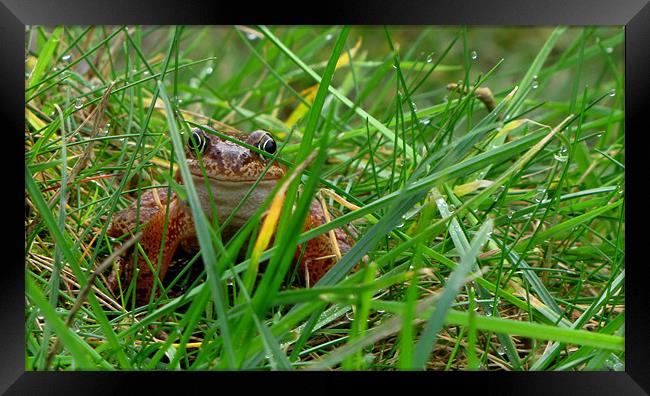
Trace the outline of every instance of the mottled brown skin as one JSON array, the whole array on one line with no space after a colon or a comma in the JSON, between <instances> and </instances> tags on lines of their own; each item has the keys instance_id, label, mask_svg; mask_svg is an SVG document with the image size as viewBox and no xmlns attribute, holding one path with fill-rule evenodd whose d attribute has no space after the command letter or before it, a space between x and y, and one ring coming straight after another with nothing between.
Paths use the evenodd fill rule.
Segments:
<instances>
[{"instance_id":1,"label":"mottled brown skin","mask_svg":"<svg viewBox=\"0 0 650 396\"><path fill-rule=\"evenodd\" d=\"M338 262L334 242L329 233L324 233L308 241L304 252L301 257L302 245L299 245L293 257L300 265L299 270L307 285L313 285L324 276L326 272ZM304 231L315 228L327 222L322 205L319 201L313 200L304 227ZM336 241L341 255L345 255L351 248L355 241L342 229L337 228L333 230L334 232Z\"/></svg>"},{"instance_id":2,"label":"mottled brown skin","mask_svg":"<svg viewBox=\"0 0 650 396\"><path fill-rule=\"evenodd\" d=\"M228 217L243 195L260 176L268 164L266 158L242 146L214 135L201 133L206 140L201 158L216 202L220 224ZM344 254L352 247L354 240L341 229L334 229L336 243L331 238L330 233L321 234L307 242L304 253L300 257L302 245L298 247L294 257L307 284L313 285L338 261L334 244L338 245L340 253ZM170 198L167 228L159 271L160 281L164 279L171 261L179 247L186 252L197 252L199 248L190 207L172 192ZM162 242L168 195L167 188L158 188L145 191L140 198L139 223L144 225L140 242L152 266L157 266ZM285 168L275 162L264 175L254 192L234 217L227 229L223 230L223 237L227 239L244 224L271 192L274 186L285 173ZM136 282L136 306L148 304L154 283L154 274L144 258L140 256L137 263L139 273ZM137 202L133 202L128 208L115 214L108 230L109 236L118 237L133 231L137 225ZM211 209L203 174L194 150L188 147L186 156L203 209L210 216ZM303 229L308 230L323 224L327 221L321 204L314 199ZM248 135L233 133L227 135L254 146L268 138L265 131L256 131ZM123 284L128 284L133 274L133 260L127 258L117 261ZM114 271L109 278L109 285L113 291L117 291L117 277ZM182 183L179 172L175 178Z\"/></svg>"}]
</instances>

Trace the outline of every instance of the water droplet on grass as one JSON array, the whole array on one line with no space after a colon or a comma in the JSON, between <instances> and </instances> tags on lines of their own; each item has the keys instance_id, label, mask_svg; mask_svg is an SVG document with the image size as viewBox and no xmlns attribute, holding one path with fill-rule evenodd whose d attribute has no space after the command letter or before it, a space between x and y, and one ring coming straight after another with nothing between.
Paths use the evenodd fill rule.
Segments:
<instances>
[{"instance_id":1,"label":"water droplet on grass","mask_svg":"<svg viewBox=\"0 0 650 396\"><path fill-rule=\"evenodd\" d=\"M76 99L74 106L75 109L79 109L83 107L84 101L82 98L77 98L79 99Z\"/></svg>"},{"instance_id":2,"label":"water droplet on grass","mask_svg":"<svg viewBox=\"0 0 650 396\"><path fill-rule=\"evenodd\" d=\"M555 160L559 161L560 162L566 162L568 159L568 150L566 146L562 145L560 149L554 156Z\"/></svg>"},{"instance_id":3,"label":"water droplet on grass","mask_svg":"<svg viewBox=\"0 0 650 396\"><path fill-rule=\"evenodd\" d=\"M532 90L533 89L537 89L539 87L539 83L538 76L536 75L534 75L533 78L531 85Z\"/></svg>"},{"instance_id":4,"label":"water droplet on grass","mask_svg":"<svg viewBox=\"0 0 650 396\"><path fill-rule=\"evenodd\" d=\"M541 203L544 199L546 195L547 191L545 188L538 188L534 200L537 203Z\"/></svg>"},{"instance_id":5,"label":"water droplet on grass","mask_svg":"<svg viewBox=\"0 0 650 396\"><path fill-rule=\"evenodd\" d=\"M614 97L616 94L616 89L614 88L610 90L609 95L610 97Z\"/></svg>"},{"instance_id":6,"label":"water droplet on grass","mask_svg":"<svg viewBox=\"0 0 650 396\"><path fill-rule=\"evenodd\" d=\"M607 47L605 50L606 53L611 54L613 52L613 48L611 47Z\"/></svg>"},{"instance_id":7,"label":"water droplet on grass","mask_svg":"<svg viewBox=\"0 0 650 396\"><path fill-rule=\"evenodd\" d=\"M325 38L326 41L331 41L333 37L333 35L331 34L327 34Z\"/></svg>"},{"instance_id":8,"label":"water droplet on grass","mask_svg":"<svg viewBox=\"0 0 650 396\"><path fill-rule=\"evenodd\" d=\"M471 59L476 61L478 59L478 55L477 51L471 51L470 58L471 56Z\"/></svg>"},{"instance_id":9,"label":"water droplet on grass","mask_svg":"<svg viewBox=\"0 0 650 396\"><path fill-rule=\"evenodd\" d=\"M66 54L61 57L61 60L66 63L68 63L71 59L72 55L70 54Z\"/></svg>"}]
</instances>

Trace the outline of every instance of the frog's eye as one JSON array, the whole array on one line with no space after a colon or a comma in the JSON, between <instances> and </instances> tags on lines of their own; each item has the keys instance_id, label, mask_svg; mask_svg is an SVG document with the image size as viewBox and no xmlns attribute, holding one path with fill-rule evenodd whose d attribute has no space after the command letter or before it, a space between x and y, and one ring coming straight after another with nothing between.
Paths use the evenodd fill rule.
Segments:
<instances>
[{"instance_id":1,"label":"frog's eye","mask_svg":"<svg viewBox=\"0 0 650 396\"><path fill-rule=\"evenodd\" d=\"M269 134L264 134L258 143L257 146L259 149L264 151L270 154L274 154L276 151L277 147L276 143L273 139Z\"/></svg>"},{"instance_id":2,"label":"frog's eye","mask_svg":"<svg viewBox=\"0 0 650 396\"><path fill-rule=\"evenodd\" d=\"M202 130L198 129L194 129L188 141L188 145L192 150L196 149L199 153L203 152L206 146L206 142L207 140Z\"/></svg>"}]
</instances>

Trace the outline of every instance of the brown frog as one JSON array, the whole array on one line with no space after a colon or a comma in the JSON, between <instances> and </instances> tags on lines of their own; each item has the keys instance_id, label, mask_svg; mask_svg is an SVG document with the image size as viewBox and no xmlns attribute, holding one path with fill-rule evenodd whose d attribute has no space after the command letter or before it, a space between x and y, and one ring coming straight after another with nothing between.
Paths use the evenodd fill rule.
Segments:
<instances>
[{"instance_id":1,"label":"brown frog","mask_svg":"<svg viewBox=\"0 0 650 396\"><path fill-rule=\"evenodd\" d=\"M285 175L286 169L275 161L264 174L268 164L268 158L243 146L196 128L189 137L185 155L203 209L210 217L211 211L210 199L196 152L200 153L217 209L219 224L223 223L257 180L263 173L262 179L236 213L222 234L224 240L228 240L256 211L272 192L275 185ZM325 233L308 241L303 256L300 245L293 258L299 266L299 273L313 285L337 262L337 258L349 251L355 241L343 230L338 228L332 233ZM197 252L199 248L190 208L176 193L171 192L167 230L158 276L163 280L172 259L179 247L187 252ZM140 242L152 265L157 265L163 236L167 199L170 190L166 188L149 189L140 197L139 220L143 227ZM128 208L114 215L108 231L109 236L118 237L133 231L137 225L137 202L133 202ZM140 256L137 263L139 271L136 283L136 303L139 307L148 303L154 282L154 274L144 258ZM258 130L249 134L226 132L227 135L256 147L270 154L275 153L277 146L271 135L264 131ZM314 199L304 225L305 231L326 223L327 218L322 205ZM133 272L132 259L119 259L118 266L123 280L129 283ZM109 285L115 293L117 287L117 277L114 271L109 278ZM175 179L182 184L179 171Z\"/></svg>"}]
</instances>

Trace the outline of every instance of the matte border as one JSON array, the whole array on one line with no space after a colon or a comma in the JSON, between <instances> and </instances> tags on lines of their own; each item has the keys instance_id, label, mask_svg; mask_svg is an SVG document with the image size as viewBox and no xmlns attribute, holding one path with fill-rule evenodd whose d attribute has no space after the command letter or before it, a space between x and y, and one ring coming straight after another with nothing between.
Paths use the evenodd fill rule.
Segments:
<instances>
[{"instance_id":1,"label":"matte border","mask_svg":"<svg viewBox=\"0 0 650 396\"><path fill-rule=\"evenodd\" d=\"M641 231L636 239L635 232L648 223L638 215L643 212L642 177L648 175L643 170L644 138L648 131L643 112L649 108L650 84L650 5L647 0L628 0L623 4L610 0L538 1L477 0L409 1L383 0L353 4L329 1L290 6L276 1L263 3L151 0L69 0L64 3L44 0L2 0L0 7L0 86L3 138L10 154L3 157L6 188L2 196L5 201L3 216L15 214L16 229L24 221L19 212L5 209L21 206L20 193L14 186L24 182L24 174L16 171L24 167L19 130L24 130L24 25L91 24L374 24L511 25L625 25L626 132L635 142L626 147L626 213L634 214L626 217L627 236L626 263L626 372L534 372L518 373L496 372L411 372L387 373L359 372L301 373L227 372L24 372L24 254L18 246L24 246L24 234L7 232L4 246L10 246L0 281L0 317L4 319L0 331L0 349L2 356L0 375L0 391L9 394L112 394L137 389L139 384L145 385L147 394L170 389L179 384L187 393L198 393L203 385L209 391L225 391L230 383L246 382L269 391L282 388L291 380L290 390L310 392L316 388L332 392L350 390L356 382L367 392L387 390L387 385L422 385L440 393L440 385L454 385L455 390L508 394L546 395L551 394L650 394L650 342L649 289L643 275L647 262L638 241L645 236ZM641 184L629 183L633 179L641 179Z\"/></svg>"}]
</instances>

